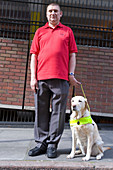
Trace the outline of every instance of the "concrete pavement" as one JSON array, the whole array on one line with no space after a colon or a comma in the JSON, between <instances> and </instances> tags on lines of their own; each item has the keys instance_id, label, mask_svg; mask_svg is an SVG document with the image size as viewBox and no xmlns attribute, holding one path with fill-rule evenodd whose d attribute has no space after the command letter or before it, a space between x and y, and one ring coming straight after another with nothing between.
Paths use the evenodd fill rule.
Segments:
<instances>
[{"instance_id":1,"label":"concrete pavement","mask_svg":"<svg viewBox=\"0 0 113 170\"><path fill-rule=\"evenodd\" d=\"M110 150L105 151L104 156L102 160L97 160L96 161L94 157L91 157L91 160L87 162L83 162L82 159L82 155L77 156L73 159L67 159L66 156L70 153L71 149L71 133L70 129L65 129L58 148L58 157L54 159L51 159L47 158L46 154L34 157L29 157L28 154L29 149L33 148L36 145L34 141L34 133L33 128L0 128L0 170L2 169L6 170L8 167L8 170L13 169L39 169L44 170L51 169L66 169L64 170L73 169L102 169L111 169L113 170L113 131L111 130L101 130L99 131L102 138L104 142L104 146L106 147L110 147L112 149Z\"/></svg>"}]
</instances>

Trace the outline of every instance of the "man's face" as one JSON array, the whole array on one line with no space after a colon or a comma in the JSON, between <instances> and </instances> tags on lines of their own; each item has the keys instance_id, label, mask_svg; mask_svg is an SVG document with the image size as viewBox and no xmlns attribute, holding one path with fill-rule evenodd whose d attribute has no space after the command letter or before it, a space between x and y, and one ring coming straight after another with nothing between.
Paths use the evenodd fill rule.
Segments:
<instances>
[{"instance_id":1,"label":"man's face","mask_svg":"<svg viewBox=\"0 0 113 170\"><path fill-rule=\"evenodd\" d=\"M48 21L50 24L55 26L56 25L59 23L60 19L62 16L62 10L61 12L59 6L55 5L54 6L50 5L47 7L47 9L46 16Z\"/></svg>"}]
</instances>

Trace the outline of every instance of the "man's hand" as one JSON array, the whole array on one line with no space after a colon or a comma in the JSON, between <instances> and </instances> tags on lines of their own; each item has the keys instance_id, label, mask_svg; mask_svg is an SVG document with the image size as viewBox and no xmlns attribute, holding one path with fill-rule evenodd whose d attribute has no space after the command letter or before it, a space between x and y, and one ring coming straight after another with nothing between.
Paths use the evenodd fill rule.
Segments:
<instances>
[{"instance_id":1,"label":"man's hand","mask_svg":"<svg viewBox=\"0 0 113 170\"><path fill-rule=\"evenodd\" d=\"M31 88L34 92L35 94L36 92L36 91L38 88L38 86L36 78L31 78L31 80L30 84Z\"/></svg>"},{"instance_id":2,"label":"man's hand","mask_svg":"<svg viewBox=\"0 0 113 170\"><path fill-rule=\"evenodd\" d=\"M76 87L81 84L80 82L76 80L74 76L70 75L69 76L69 83L71 86L75 86Z\"/></svg>"}]
</instances>

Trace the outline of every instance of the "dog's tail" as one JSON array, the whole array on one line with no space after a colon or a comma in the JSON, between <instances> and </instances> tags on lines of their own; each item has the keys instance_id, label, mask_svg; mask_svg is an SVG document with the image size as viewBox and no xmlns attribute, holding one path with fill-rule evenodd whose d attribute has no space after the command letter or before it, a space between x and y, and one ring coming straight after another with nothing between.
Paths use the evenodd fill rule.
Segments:
<instances>
[{"instance_id":1,"label":"dog's tail","mask_svg":"<svg viewBox=\"0 0 113 170\"><path fill-rule=\"evenodd\" d=\"M109 150L113 149L112 148L108 147L103 147L104 151Z\"/></svg>"}]
</instances>

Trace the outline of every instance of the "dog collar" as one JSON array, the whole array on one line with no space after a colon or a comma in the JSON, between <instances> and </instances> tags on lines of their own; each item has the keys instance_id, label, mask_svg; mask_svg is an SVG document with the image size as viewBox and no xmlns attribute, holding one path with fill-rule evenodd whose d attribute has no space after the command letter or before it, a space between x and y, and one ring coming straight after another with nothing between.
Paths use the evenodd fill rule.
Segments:
<instances>
[{"instance_id":1,"label":"dog collar","mask_svg":"<svg viewBox=\"0 0 113 170\"><path fill-rule=\"evenodd\" d=\"M87 116L89 117L83 117L79 119L74 119L70 120L70 126L72 126L76 124L79 125L88 124L92 124L92 121L91 116Z\"/></svg>"}]
</instances>

